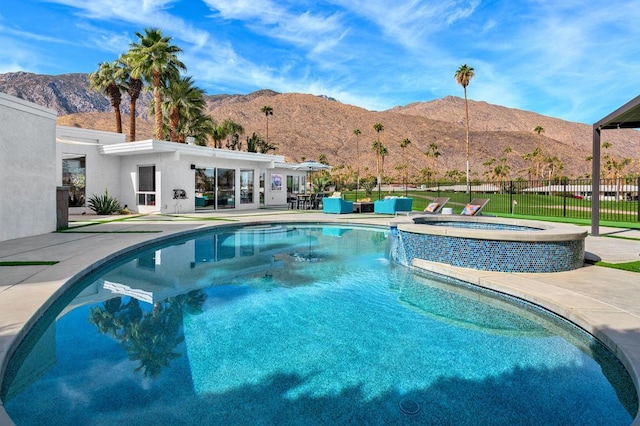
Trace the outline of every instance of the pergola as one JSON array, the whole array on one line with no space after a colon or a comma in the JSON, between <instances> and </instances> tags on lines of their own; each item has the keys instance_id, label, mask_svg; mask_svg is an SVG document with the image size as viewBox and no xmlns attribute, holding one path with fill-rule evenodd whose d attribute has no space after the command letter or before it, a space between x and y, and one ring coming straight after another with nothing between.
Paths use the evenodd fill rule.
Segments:
<instances>
[{"instance_id":1,"label":"pergola","mask_svg":"<svg viewBox=\"0 0 640 426\"><path fill-rule=\"evenodd\" d=\"M592 165L592 200L591 215L592 219L591 230L591 235L595 236L599 236L600 200L600 164L601 130L606 129L619 129L640 128L640 95L597 122L593 124L593 143L592 154L593 158Z\"/></svg>"}]
</instances>

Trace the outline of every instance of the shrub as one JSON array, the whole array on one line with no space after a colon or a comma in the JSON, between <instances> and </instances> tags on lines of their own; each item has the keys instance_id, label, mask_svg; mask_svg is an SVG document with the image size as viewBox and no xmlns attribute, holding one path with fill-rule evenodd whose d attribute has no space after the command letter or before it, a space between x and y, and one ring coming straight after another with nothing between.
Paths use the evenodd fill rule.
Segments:
<instances>
[{"instance_id":1,"label":"shrub","mask_svg":"<svg viewBox=\"0 0 640 426\"><path fill-rule=\"evenodd\" d=\"M118 200L108 195L108 191L105 189L104 195L100 196L94 194L88 201L88 206L99 215L109 215L119 211L120 207Z\"/></svg>"}]
</instances>

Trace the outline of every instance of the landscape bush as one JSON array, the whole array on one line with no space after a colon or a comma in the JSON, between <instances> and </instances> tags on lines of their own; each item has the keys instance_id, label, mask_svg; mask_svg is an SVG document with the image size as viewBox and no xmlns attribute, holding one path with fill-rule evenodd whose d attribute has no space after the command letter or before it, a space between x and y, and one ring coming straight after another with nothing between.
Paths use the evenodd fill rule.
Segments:
<instances>
[{"instance_id":1,"label":"landscape bush","mask_svg":"<svg viewBox=\"0 0 640 426\"><path fill-rule=\"evenodd\" d=\"M105 189L104 195L100 196L93 194L89 200L88 203L89 208L93 210L96 214L101 215L110 215L120 211L120 206L119 202L116 198L109 196L108 192L109 191Z\"/></svg>"}]
</instances>

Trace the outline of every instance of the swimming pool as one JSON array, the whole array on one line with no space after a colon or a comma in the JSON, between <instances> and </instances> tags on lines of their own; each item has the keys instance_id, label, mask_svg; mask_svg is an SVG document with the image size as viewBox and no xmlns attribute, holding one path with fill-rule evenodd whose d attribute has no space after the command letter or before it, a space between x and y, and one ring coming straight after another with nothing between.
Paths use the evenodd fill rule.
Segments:
<instances>
[{"instance_id":1,"label":"swimming pool","mask_svg":"<svg viewBox=\"0 0 640 426\"><path fill-rule=\"evenodd\" d=\"M183 424L312 423L526 423L531 422L629 424L636 412L635 391L628 376L611 354L579 330L561 323L558 319L493 294L474 292L464 284L427 277L386 260L387 232L368 228L300 225L225 229L145 250L86 278L63 303L58 304L44 317L57 322L41 321L11 361L1 394L7 411L18 424L34 424L53 419L59 424L168 423Z\"/></svg>"}]
</instances>

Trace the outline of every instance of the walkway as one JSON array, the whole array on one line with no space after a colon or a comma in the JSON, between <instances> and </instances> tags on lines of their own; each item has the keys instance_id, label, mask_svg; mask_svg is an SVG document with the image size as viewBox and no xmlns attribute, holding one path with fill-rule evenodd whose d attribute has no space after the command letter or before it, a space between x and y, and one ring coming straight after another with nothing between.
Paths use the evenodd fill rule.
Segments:
<instances>
[{"instance_id":1,"label":"walkway","mask_svg":"<svg viewBox=\"0 0 640 426\"><path fill-rule=\"evenodd\" d=\"M31 325L53 299L63 292L67 281L75 275L88 272L92 267L125 252L132 247L143 245L155 239L213 226L247 223L271 223L277 221L331 222L388 226L389 221L410 219L368 214L330 215L319 212L305 212L260 210L251 212L205 213L177 216L146 216L114 222L114 217L79 216L72 218L72 232L56 233L0 242L0 261L59 261L56 265L0 267L0 381L14 343L23 337L25 328ZM595 266L587 266L576 271L542 274L502 273L472 270L419 261L416 266L457 277L476 284L510 294L540 305L569 319L595 335L615 352L630 372L636 386L640 389L640 274ZM601 237L588 237L586 242L587 258L616 263L640 260L640 231L601 228ZM12 424L0 404L0 426ZM633 240L603 237L609 234L637 239ZM633 423L640 425L640 416Z\"/></svg>"}]
</instances>

